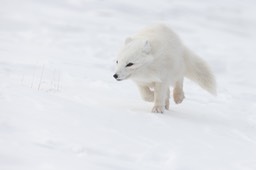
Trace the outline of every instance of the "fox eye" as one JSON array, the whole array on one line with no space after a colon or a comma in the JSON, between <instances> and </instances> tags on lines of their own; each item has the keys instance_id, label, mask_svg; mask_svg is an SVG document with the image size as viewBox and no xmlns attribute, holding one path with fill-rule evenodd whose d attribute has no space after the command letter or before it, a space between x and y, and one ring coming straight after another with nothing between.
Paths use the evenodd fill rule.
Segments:
<instances>
[{"instance_id":1,"label":"fox eye","mask_svg":"<svg viewBox=\"0 0 256 170\"><path fill-rule=\"evenodd\" d=\"M118 64L118 60L117 59L116 64Z\"/></svg>"},{"instance_id":2,"label":"fox eye","mask_svg":"<svg viewBox=\"0 0 256 170\"><path fill-rule=\"evenodd\" d=\"M135 64L133 63L129 63L125 66L128 67L129 67Z\"/></svg>"}]
</instances>

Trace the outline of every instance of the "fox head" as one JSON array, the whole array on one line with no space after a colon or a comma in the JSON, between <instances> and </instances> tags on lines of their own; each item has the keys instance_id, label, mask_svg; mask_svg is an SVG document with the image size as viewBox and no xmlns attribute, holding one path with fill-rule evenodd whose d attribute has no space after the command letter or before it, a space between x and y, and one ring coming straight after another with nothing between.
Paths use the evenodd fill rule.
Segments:
<instances>
[{"instance_id":1,"label":"fox head","mask_svg":"<svg viewBox=\"0 0 256 170\"><path fill-rule=\"evenodd\" d=\"M138 71L144 68L153 61L152 50L150 43L148 40L137 39L127 38L123 47L120 51L116 63L116 72L113 76L116 80L120 81L129 78L131 78L136 75Z\"/></svg>"}]
</instances>

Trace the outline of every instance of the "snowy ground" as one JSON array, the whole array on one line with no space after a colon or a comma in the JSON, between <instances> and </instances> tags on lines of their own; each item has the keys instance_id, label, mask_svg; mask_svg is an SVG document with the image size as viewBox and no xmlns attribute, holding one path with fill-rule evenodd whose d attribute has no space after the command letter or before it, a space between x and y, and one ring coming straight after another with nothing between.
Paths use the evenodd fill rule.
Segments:
<instances>
[{"instance_id":1,"label":"snowy ground","mask_svg":"<svg viewBox=\"0 0 256 170\"><path fill-rule=\"evenodd\" d=\"M256 2L252 0L172 0L145 1L91 0L1 0L0 5L0 162L0 170L169 170L256 170L256 164L256 60L255 55L256 33ZM150 113L152 105L141 100L134 84L130 81L117 82L112 78L117 51L127 36L133 34L142 27L158 21L162 21L172 26L186 44L205 59L212 67L218 80L218 97L212 97L190 81L185 82L186 100L180 105L175 105L172 101L171 110L163 114Z\"/></svg>"}]
</instances>

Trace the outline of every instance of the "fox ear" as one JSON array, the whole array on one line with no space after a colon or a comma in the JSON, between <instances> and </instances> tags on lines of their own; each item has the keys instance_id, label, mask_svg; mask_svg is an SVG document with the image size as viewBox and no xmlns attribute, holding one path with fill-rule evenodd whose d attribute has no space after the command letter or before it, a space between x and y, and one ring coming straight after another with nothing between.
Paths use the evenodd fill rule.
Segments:
<instances>
[{"instance_id":1,"label":"fox ear","mask_svg":"<svg viewBox=\"0 0 256 170\"><path fill-rule=\"evenodd\" d=\"M126 44L130 43L133 39L131 37L127 37L129 38L126 38L125 43Z\"/></svg>"},{"instance_id":2,"label":"fox ear","mask_svg":"<svg viewBox=\"0 0 256 170\"><path fill-rule=\"evenodd\" d=\"M149 54L151 51L151 46L148 40L146 40L143 48L143 52L146 52L144 53Z\"/></svg>"}]
</instances>

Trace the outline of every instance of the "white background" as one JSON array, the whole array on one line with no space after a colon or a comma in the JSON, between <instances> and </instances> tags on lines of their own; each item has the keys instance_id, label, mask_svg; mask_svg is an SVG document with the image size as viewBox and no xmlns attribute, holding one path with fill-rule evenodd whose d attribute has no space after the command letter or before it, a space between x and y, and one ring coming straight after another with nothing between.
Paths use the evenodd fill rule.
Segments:
<instances>
[{"instance_id":1,"label":"white background","mask_svg":"<svg viewBox=\"0 0 256 170\"><path fill-rule=\"evenodd\" d=\"M256 170L256 64L255 48L256 40L256 2L252 0L143 0L132 1L101 0L1 0L0 5L0 170L146 170ZM190 81L186 80L184 89L186 98L182 104L176 106L172 100L170 110L162 114L151 114L152 103L142 101L135 85L130 80L118 82L113 79L116 56L126 37L134 34L140 29L155 22L163 22L171 26L174 31L179 34L184 43L208 62L216 76L218 84L218 97L213 97Z\"/></svg>"}]
</instances>

